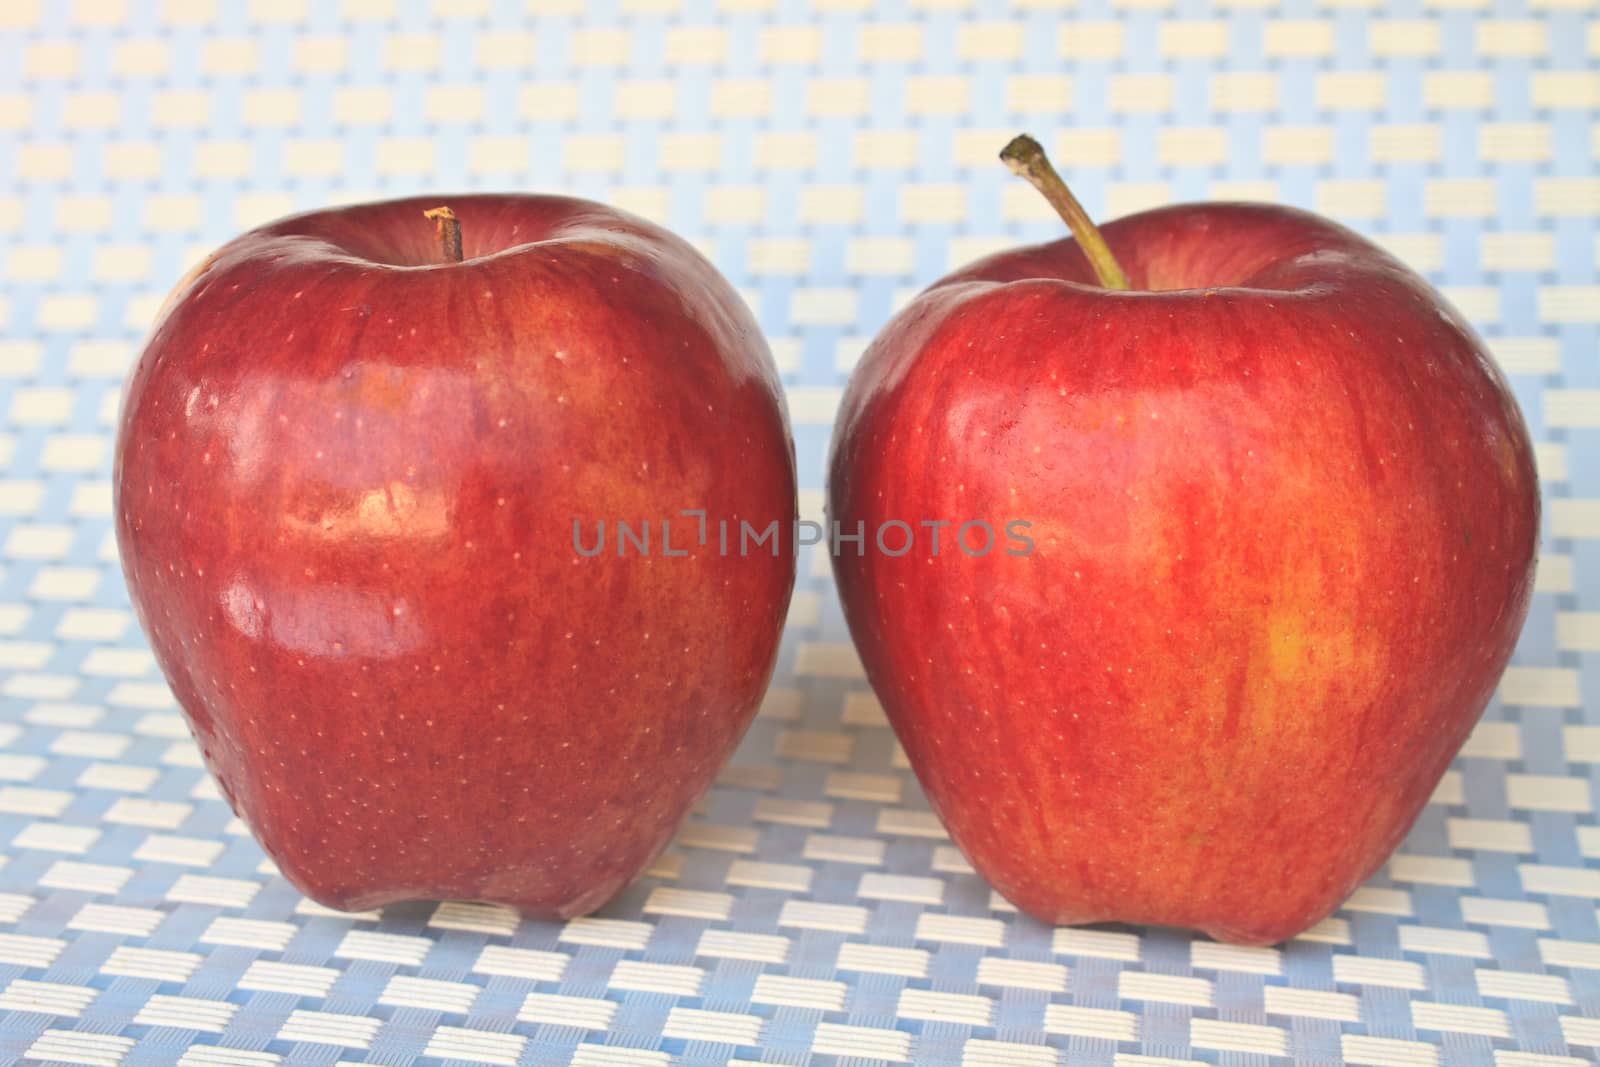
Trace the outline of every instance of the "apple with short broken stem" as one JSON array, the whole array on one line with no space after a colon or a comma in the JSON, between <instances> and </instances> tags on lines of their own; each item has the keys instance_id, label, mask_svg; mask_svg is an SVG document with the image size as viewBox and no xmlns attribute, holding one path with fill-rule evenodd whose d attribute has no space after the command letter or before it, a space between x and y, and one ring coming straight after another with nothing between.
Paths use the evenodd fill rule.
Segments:
<instances>
[{"instance_id":1,"label":"apple with short broken stem","mask_svg":"<svg viewBox=\"0 0 1600 1067\"><path fill-rule=\"evenodd\" d=\"M1018 138L1002 156L1059 207L1076 238L995 254L940 280L899 313L872 343L848 385L832 442L830 516L843 524L970 518L1030 521L1031 555L843 553L834 563L848 623L869 677L935 809L978 872L1020 909L1051 924L1114 920L1195 928L1223 941L1264 945L1298 935L1333 912L1396 849L1485 707L1512 652L1531 597L1540 511L1532 448L1512 393L1467 323L1422 279L1356 233L1309 213L1277 206L1216 203L1163 207L1094 228L1030 138Z\"/></svg>"},{"instance_id":2,"label":"apple with short broken stem","mask_svg":"<svg viewBox=\"0 0 1600 1067\"><path fill-rule=\"evenodd\" d=\"M794 576L792 553L724 554L681 518L663 547L660 528L687 508L758 525L793 522L796 504L793 450L776 368L755 323L725 280L682 240L647 222L597 204L562 197L507 195L396 201L301 214L244 235L222 248L172 295L130 380L116 444L115 528L134 608L220 788L288 879L321 903L354 910L417 897L506 903L532 916L572 916L597 908L645 868L732 751L750 721L773 668ZM574 525L621 520L657 526L652 553L578 553Z\"/></svg>"}]
</instances>

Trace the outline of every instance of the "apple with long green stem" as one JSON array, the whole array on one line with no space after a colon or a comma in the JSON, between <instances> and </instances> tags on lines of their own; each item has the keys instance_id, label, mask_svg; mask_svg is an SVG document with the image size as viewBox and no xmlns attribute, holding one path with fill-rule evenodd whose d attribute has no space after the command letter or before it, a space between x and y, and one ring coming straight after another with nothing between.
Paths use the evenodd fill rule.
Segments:
<instances>
[{"instance_id":1,"label":"apple with long green stem","mask_svg":"<svg viewBox=\"0 0 1600 1067\"><path fill-rule=\"evenodd\" d=\"M640 219L581 199L507 195L375 203L291 217L233 240L175 291L131 377L116 444L115 528L134 608L220 788L291 882L322 903L355 910L416 897L504 902L534 916L571 916L599 907L647 866L735 747L772 673L794 574L793 554L720 552L681 511L756 525L792 523L797 508L793 451L776 368L753 320L725 279L681 239ZM579 552L574 529L622 520L655 527L650 553Z\"/></svg>"},{"instance_id":2,"label":"apple with long green stem","mask_svg":"<svg viewBox=\"0 0 1600 1067\"><path fill-rule=\"evenodd\" d=\"M871 681L935 810L980 874L1022 910L1053 924L1117 920L1194 928L1226 941L1261 945L1294 936L1331 914L1398 846L1490 699L1515 643L1531 597L1540 511L1532 448L1514 397L1470 326L1422 279L1356 233L1307 212L1260 204L1192 204L1147 211L1095 228L1030 138L1010 143L1001 156L1059 208L1074 238L992 255L937 282L897 315L872 343L848 385L833 439L828 497L832 518L846 525L958 515L1031 522L1032 554L843 553L834 563L847 620Z\"/></svg>"}]
</instances>

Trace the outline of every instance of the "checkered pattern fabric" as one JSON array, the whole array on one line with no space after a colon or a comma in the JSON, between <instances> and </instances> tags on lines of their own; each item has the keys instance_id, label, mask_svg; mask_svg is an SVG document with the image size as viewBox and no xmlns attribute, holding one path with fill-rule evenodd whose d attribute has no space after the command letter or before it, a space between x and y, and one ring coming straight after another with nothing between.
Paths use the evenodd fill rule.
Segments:
<instances>
[{"instance_id":1,"label":"checkered pattern fabric","mask_svg":"<svg viewBox=\"0 0 1600 1067\"><path fill-rule=\"evenodd\" d=\"M1592 0L1226 0L1085 0L1068 6L964 0L436 0L0 0L0 922L0 1062L222 1067L286 1064L869 1065L1012 1067L1268 1063L1549 1067L1592 1062L1600 1046L1600 357L1599 10ZM819 518L826 439L845 377L873 332L919 287L982 252L1058 232L1046 206L993 158L1019 128L1040 134L1098 217L1177 199L1258 197L1319 209L1368 233L1432 278L1481 329L1516 387L1537 443L1548 516L1537 593L1522 645L1495 701L1399 854L1330 921L1276 949L1236 949L1174 931L1118 927L1052 930L1015 914L974 875L929 812L851 651L822 554L805 555L777 678L746 744L664 858L601 916L562 924L524 923L492 906L416 904L348 916L313 907L278 877L213 788L130 614L111 540L109 458L119 386L163 293L198 257L242 228L300 207L435 189L557 189L604 199L664 222L700 245L738 285L770 336L790 390L805 513Z\"/></svg>"}]
</instances>

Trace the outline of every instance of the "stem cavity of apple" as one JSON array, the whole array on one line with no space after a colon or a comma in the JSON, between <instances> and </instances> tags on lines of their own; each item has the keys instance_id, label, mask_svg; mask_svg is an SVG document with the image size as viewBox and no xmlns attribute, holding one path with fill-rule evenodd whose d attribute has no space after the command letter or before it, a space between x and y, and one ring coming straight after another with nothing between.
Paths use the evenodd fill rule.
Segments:
<instances>
[{"instance_id":1,"label":"stem cavity of apple","mask_svg":"<svg viewBox=\"0 0 1600 1067\"><path fill-rule=\"evenodd\" d=\"M1106 289L1129 291L1130 285L1126 275L1097 227L1050 162L1044 150L1035 139L1022 133L1008 143L1000 154L1000 158L1012 172L1024 178L1040 192L1065 222L1089 261L1100 284Z\"/></svg>"},{"instance_id":2,"label":"stem cavity of apple","mask_svg":"<svg viewBox=\"0 0 1600 1067\"><path fill-rule=\"evenodd\" d=\"M463 258L462 236L459 220L451 208L447 206L440 206L423 211L424 217L435 222L441 254L445 262L461 262Z\"/></svg>"}]
</instances>

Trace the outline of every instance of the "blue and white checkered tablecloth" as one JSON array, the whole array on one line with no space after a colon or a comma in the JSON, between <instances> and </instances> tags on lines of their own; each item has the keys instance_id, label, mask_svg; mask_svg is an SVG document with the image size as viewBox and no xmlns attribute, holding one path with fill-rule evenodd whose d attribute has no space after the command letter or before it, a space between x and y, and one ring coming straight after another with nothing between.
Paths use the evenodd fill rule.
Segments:
<instances>
[{"instance_id":1,"label":"blue and white checkered tablecloth","mask_svg":"<svg viewBox=\"0 0 1600 1067\"><path fill-rule=\"evenodd\" d=\"M1600 130L1600 11L1591 0L1228 0L1087 0L1059 9L1044 0L824 0L460 0L0 0L0 964L0 1061L222 1067L283 1064L868 1065L1011 1067L1268 1063L1545 1067L1592 1062L1600 1046L1600 361ZM840 388L868 338L917 288L984 251L1058 232L1045 204L993 160L1020 127L1042 135L1100 218L1173 199L1252 197L1302 204L1350 222L1428 274L1480 328L1513 380L1537 442L1547 510L1538 592L1520 649L1487 715L1397 857L1328 923L1277 949L1239 949L1163 929L1050 930L1011 912L971 872L928 811L852 653L823 556L805 555L776 683L735 762L648 876L595 919L540 925L482 905L409 905L348 917L311 906L275 874L209 782L129 610L111 539L109 459L119 384L165 291L201 254L245 227L300 207L431 189L555 189L606 199L664 222L700 244L739 286L770 336L790 390L805 513L820 514L824 455Z\"/></svg>"}]
</instances>

